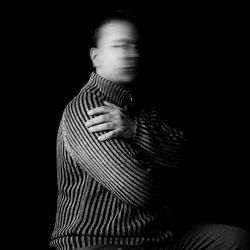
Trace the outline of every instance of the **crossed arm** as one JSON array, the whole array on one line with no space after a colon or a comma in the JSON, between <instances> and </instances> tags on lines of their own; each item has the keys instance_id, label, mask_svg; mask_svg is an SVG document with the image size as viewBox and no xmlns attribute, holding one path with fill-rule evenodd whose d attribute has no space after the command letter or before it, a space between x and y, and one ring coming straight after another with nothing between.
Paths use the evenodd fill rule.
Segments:
<instances>
[{"instance_id":1,"label":"crossed arm","mask_svg":"<svg viewBox=\"0 0 250 250\"><path fill-rule=\"evenodd\" d=\"M85 171L103 186L109 190L120 199L124 202L132 206L139 207L145 207L152 203L152 201L156 196L156 192L158 180L157 177L153 171L147 171L147 163L143 158L140 152L126 140L118 138L112 138L112 140L106 140L102 141L98 140L102 134L102 132L96 132L90 133L85 124L91 118L87 111L97 106L101 106L103 103L90 93L85 93L83 97L74 100L66 109L64 113L62 122L64 142L66 146L67 150L74 161L77 164Z\"/></svg>"},{"instance_id":2,"label":"crossed arm","mask_svg":"<svg viewBox=\"0 0 250 250\"><path fill-rule=\"evenodd\" d=\"M159 165L176 166L176 159L171 154L178 151L180 146L179 140L171 139L171 130L163 125L159 125L153 114L151 118L142 112L138 117L134 118L130 116L122 109L110 103L98 101L90 93L85 95L82 99L76 99L68 106L64 114L63 119L64 140L68 151L75 162L90 174L96 180L126 203L138 207L143 207L148 206L157 195L157 190L159 183L159 176L158 171L154 169L153 165L157 164ZM144 157L146 153L147 158Z\"/></svg>"},{"instance_id":3,"label":"crossed arm","mask_svg":"<svg viewBox=\"0 0 250 250\"><path fill-rule=\"evenodd\" d=\"M176 128L172 128L165 122L159 119L159 115L155 109L148 113L142 111L137 117L132 117L119 107L108 102L104 102L104 106L97 107L88 111L88 114L95 117L87 121L85 125L91 133L104 132L98 139L101 141L105 141L114 138L124 138L135 144L142 152L146 154L149 159L156 164L173 167L178 167L183 165L184 161L184 142L185 140L182 132Z\"/></svg>"}]
</instances>

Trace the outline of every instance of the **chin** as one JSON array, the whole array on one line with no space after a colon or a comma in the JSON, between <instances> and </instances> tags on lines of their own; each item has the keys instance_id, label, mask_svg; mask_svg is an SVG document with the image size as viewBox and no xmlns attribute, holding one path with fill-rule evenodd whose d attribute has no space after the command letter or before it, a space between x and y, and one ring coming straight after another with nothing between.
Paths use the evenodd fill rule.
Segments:
<instances>
[{"instance_id":1,"label":"chin","mask_svg":"<svg viewBox=\"0 0 250 250\"><path fill-rule=\"evenodd\" d=\"M125 75L121 76L117 82L118 82L122 84L129 84L135 81L136 79L136 75L134 74L130 74L132 75Z\"/></svg>"}]
</instances>

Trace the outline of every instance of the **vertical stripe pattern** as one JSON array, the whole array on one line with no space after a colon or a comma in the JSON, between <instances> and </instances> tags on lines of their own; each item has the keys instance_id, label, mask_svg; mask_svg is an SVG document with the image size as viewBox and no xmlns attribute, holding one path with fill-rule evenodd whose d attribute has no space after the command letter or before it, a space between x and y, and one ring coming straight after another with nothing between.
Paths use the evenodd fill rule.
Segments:
<instances>
[{"instance_id":1,"label":"vertical stripe pattern","mask_svg":"<svg viewBox=\"0 0 250 250\"><path fill-rule=\"evenodd\" d=\"M121 139L112 139L101 143L97 138L104 132L89 133L84 123L90 118L87 113L89 109L103 105L105 100L113 103L128 111L131 105L131 91L127 90L112 82L106 80L93 72L88 83L83 87L79 93L66 107L62 117L57 136L57 168L58 190L56 221L52 235L50 245L57 249L64 250L99 244L117 244L138 245L147 243L167 241L172 235L173 222L171 214L168 210L160 209L155 205L158 198L157 194L159 190L159 168L173 167L182 161L181 153L183 136L181 132L170 128L167 124L157 120L157 114L153 112L147 114L145 111L139 111L137 118L137 129L135 137L132 142Z\"/></svg>"}]
</instances>

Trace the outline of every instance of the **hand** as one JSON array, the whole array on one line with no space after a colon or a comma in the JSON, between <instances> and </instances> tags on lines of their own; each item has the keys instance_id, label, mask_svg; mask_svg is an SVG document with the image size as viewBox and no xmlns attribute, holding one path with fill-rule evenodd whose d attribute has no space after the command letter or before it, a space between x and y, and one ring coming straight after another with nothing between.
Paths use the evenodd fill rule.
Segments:
<instances>
[{"instance_id":1,"label":"hand","mask_svg":"<svg viewBox=\"0 0 250 250\"><path fill-rule=\"evenodd\" d=\"M108 132L98 137L98 140L103 141L118 137L128 139L132 139L135 133L136 129L136 120L127 114L124 110L117 106L111 103L104 101L105 106L94 108L88 111L88 115L92 116L97 115L97 116L88 120L85 124L89 131L93 133L95 132L108 131Z\"/></svg>"}]
</instances>

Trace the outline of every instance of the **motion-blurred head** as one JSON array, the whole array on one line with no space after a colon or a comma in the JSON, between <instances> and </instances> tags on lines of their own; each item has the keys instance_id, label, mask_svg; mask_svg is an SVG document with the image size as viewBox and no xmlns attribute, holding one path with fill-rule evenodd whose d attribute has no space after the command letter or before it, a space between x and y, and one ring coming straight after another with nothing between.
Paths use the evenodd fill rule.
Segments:
<instances>
[{"instance_id":1,"label":"motion-blurred head","mask_svg":"<svg viewBox=\"0 0 250 250\"><path fill-rule=\"evenodd\" d=\"M96 73L97 73L106 79L115 82L126 85L134 81L137 75L138 68L139 50L138 52L139 33L136 24L131 20L122 16L115 16L104 20L101 24L96 30L94 37L95 41L95 47L90 49L90 54L93 65L96 69Z\"/></svg>"}]
</instances>

